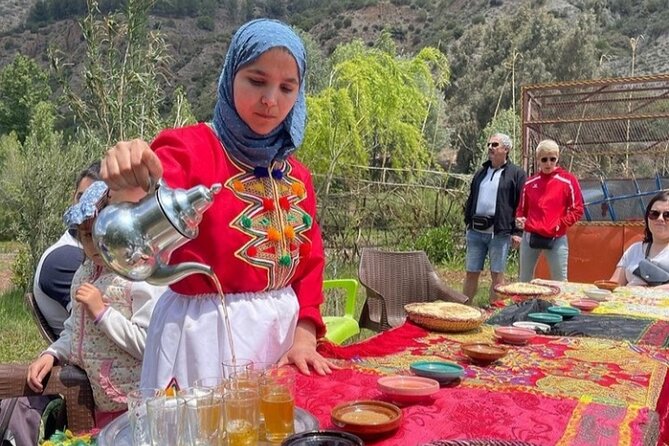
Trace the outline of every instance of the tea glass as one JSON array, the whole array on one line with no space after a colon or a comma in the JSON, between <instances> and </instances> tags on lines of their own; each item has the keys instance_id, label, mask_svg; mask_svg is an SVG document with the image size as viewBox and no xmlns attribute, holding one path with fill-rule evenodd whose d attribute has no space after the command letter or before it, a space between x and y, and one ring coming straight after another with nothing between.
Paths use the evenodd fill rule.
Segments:
<instances>
[{"instance_id":1,"label":"tea glass","mask_svg":"<svg viewBox=\"0 0 669 446\"><path fill-rule=\"evenodd\" d=\"M240 358L235 358L234 362L231 358L229 358L222 361L222 368L223 378L228 379L234 374L238 374L245 371L252 369L253 361L248 359Z\"/></svg>"},{"instance_id":2,"label":"tea glass","mask_svg":"<svg viewBox=\"0 0 669 446\"><path fill-rule=\"evenodd\" d=\"M209 417L200 408L212 405L214 390L206 388L194 386L178 390L176 395L185 401L184 437L188 440L190 445L195 446L199 446L208 444L199 441L200 423L200 417Z\"/></svg>"},{"instance_id":3,"label":"tea glass","mask_svg":"<svg viewBox=\"0 0 669 446\"><path fill-rule=\"evenodd\" d=\"M256 446L259 439L259 395L256 390L247 388L234 388L225 390L224 401L227 437L229 446Z\"/></svg>"},{"instance_id":4,"label":"tea glass","mask_svg":"<svg viewBox=\"0 0 669 446\"><path fill-rule=\"evenodd\" d=\"M148 426L146 401L159 396L164 396L165 390L154 388L142 388L130 391L127 395L128 415L133 446L151 446L150 432Z\"/></svg>"},{"instance_id":5,"label":"tea glass","mask_svg":"<svg viewBox=\"0 0 669 446\"><path fill-rule=\"evenodd\" d=\"M260 410L264 419L265 438L272 443L279 443L289 436L294 433L294 415L295 385L296 373L294 368L287 366L274 367L265 371L260 381Z\"/></svg>"},{"instance_id":6,"label":"tea glass","mask_svg":"<svg viewBox=\"0 0 669 446\"><path fill-rule=\"evenodd\" d=\"M147 408L147 417L152 446L181 446L183 442L186 401L180 397L176 397L159 396L147 400L146 404Z\"/></svg>"}]
</instances>

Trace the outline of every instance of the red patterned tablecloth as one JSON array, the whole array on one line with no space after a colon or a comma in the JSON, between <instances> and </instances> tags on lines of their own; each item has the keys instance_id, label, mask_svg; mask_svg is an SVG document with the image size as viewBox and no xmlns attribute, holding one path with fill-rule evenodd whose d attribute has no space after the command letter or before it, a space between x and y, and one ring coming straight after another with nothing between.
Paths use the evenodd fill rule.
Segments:
<instances>
[{"instance_id":1,"label":"red patterned tablecloth","mask_svg":"<svg viewBox=\"0 0 669 446\"><path fill-rule=\"evenodd\" d=\"M539 445L630 445L653 444L657 433L658 412L661 421L667 417L667 391L665 384L669 354L665 349L635 346L628 343L592 338L536 337L529 345L511 348L507 357L487 367L472 366L458 351L462 342L492 341L492 329L488 326L466 334L442 334L429 332L409 323L352 346L338 347L325 343L320 350L327 356L344 360L344 368L327 377L299 376L297 404L315 414L322 428L332 428L329 413L336 404L355 399L384 399L376 388L376 381L382 374L409 373L409 364L416 360L444 360L457 362L466 367L466 376L457 386L442 388L432 402L403 407L404 422L398 431L391 436L367 443L382 445L419 445L436 439L462 439L491 438L529 442ZM669 433L663 423L664 434Z\"/></svg>"}]
</instances>

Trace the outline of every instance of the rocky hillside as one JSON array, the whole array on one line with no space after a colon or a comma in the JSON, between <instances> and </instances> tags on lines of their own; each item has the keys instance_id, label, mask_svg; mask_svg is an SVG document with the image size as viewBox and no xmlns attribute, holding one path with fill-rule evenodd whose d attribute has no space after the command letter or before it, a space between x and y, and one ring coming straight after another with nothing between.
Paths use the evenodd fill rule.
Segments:
<instances>
[{"instance_id":1,"label":"rocky hillside","mask_svg":"<svg viewBox=\"0 0 669 446\"><path fill-rule=\"evenodd\" d=\"M486 23L501 15L512 15L519 7L527 5L548 8L554 16L569 22L576 22L584 4L602 4L593 0L448 0L439 2L399 0L380 1L376 4L358 9L345 9L327 14L325 4L319 14L329 19L319 21L307 31L327 55L338 43L360 38L371 45L383 29L389 29L401 52L413 52L426 45L438 46L448 53L473 23ZM210 112L213 99L211 93L232 32L240 23L230 18L226 8L220 7L207 20L207 26L203 26L198 17L153 17L151 26L161 31L167 43L171 62L168 80L172 85L183 84L199 118ZM637 36L635 74L647 74L669 71L669 34L664 29L663 15L654 14L656 22L651 23L637 11L625 12L621 5L628 0L612 0L603 4L618 5L617 10L610 6L602 6L599 14L605 47L601 62L613 76L631 75L631 50L629 36ZM22 27L30 5L36 0L0 0L0 68L10 62L17 53L22 53L35 59L46 67L48 63L47 48L51 46L62 51L75 68L82 61L84 51L80 28L76 20L64 20L41 27ZM638 14L627 18L622 13ZM644 5L658 1L644 0Z\"/></svg>"}]
</instances>

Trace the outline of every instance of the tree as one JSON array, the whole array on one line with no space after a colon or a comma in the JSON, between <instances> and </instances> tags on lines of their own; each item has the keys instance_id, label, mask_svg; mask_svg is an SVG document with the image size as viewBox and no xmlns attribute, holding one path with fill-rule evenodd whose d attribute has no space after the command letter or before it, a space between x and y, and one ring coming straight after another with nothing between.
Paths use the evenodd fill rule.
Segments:
<instances>
[{"instance_id":1,"label":"tree","mask_svg":"<svg viewBox=\"0 0 669 446\"><path fill-rule=\"evenodd\" d=\"M12 234L24 247L14 267L16 285L26 290L32 280L32 276L41 253L63 232L62 215L71 197L74 180L77 171L98 156L97 147L90 145L65 144L62 132L54 131L55 111L53 104L41 101L33 110L33 117L29 126L30 130L23 144L17 141L8 145L7 158L0 176L0 195L6 210L12 215L11 224Z\"/></svg>"},{"instance_id":2,"label":"tree","mask_svg":"<svg viewBox=\"0 0 669 446\"><path fill-rule=\"evenodd\" d=\"M35 107L39 102L48 100L52 92L48 82L48 74L38 66L34 60L19 54L13 62L0 71L0 134L8 134L13 131L17 134L19 140L23 141L26 137L28 125L32 117Z\"/></svg>"}]
</instances>

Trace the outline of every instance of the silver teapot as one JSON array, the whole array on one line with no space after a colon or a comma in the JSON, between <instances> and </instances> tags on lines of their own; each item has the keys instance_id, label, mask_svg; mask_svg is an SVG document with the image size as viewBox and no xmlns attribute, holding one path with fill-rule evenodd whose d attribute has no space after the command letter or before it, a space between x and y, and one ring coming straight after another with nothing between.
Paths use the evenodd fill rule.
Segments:
<instances>
[{"instance_id":1,"label":"silver teapot","mask_svg":"<svg viewBox=\"0 0 669 446\"><path fill-rule=\"evenodd\" d=\"M215 194L221 190L221 184L217 183L208 188L200 185L187 190L169 188L161 179L149 188L149 194L136 203L123 202L109 205L100 212L93 227L93 240L102 258L109 268L118 274L132 281L145 281L154 285L169 285L191 274L200 273L213 277L213 271L210 266L195 262L188 262L172 265L168 264L172 251L198 236L198 226L202 219L203 213L211 206Z\"/></svg>"}]
</instances>

